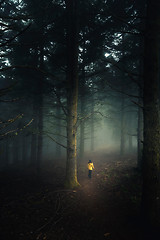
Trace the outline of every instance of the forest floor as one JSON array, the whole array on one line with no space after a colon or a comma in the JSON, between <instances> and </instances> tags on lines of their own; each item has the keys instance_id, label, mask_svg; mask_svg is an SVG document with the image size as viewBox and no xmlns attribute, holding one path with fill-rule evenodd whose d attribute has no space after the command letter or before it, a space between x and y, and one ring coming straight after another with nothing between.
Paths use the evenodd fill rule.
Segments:
<instances>
[{"instance_id":1,"label":"forest floor","mask_svg":"<svg viewBox=\"0 0 160 240\"><path fill-rule=\"evenodd\" d=\"M95 168L92 179L88 179L86 163L79 166L78 177L81 187L74 190L64 189L63 185L65 173L65 167L56 165L45 166L40 177L28 170L22 171L15 171L11 170L6 172L1 172L0 177L0 239L5 240L92 240L130 240L157 239L149 228L146 229L140 217L141 182L141 178L136 168L135 156L128 156L122 159L117 156L104 155L99 157L99 161L94 160Z\"/></svg>"}]
</instances>

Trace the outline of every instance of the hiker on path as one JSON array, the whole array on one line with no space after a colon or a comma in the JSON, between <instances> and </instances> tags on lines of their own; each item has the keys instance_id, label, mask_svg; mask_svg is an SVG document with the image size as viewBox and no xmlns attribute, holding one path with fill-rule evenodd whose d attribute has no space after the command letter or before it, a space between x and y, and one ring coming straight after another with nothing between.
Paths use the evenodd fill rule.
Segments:
<instances>
[{"instance_id":1,"label":"hiker on path","mask_svg":"<svg viewBox=\"0 0 160 240\"><path fill-rule=\"evenodd\" d=\"M91 178L92 176L92 171L94 168L94 166L91 160L89 160L88 165L88 171L89 169L88 173L88 177Z\"/></svg>"}]
</instances>

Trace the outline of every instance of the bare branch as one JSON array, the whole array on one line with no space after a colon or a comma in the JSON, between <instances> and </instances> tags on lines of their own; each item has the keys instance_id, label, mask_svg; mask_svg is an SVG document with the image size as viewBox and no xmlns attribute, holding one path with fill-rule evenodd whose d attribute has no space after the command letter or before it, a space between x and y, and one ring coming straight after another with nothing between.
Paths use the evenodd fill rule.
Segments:
<instances>
[{"instance_id":1,"label":"bare branch","mask_svg":"<svg viewBox=\"0 0 160 240\"><path fill-rule=\"evenodd\" d=\"M23 114L20 114L15 117L16 118L6 120L4 123L4 121L0 121L0 124L4 124L0 129L0 130L5 128L9 125L14 122L18 119L22 118Z\"/></svg>"},{"instance_id":2,"label":"bare branch","mask_svg":"<svg viewBox=\"0 0 160 240\"><path fill-rule=\"evenodd\" d=\"M133 103L142 109L144 109L143 105L140 104L140 103L133 101L132 100Z\"/></svg>"},{"instance_id":3,"label":"bare branch","mask_svg":"<svg viewBox=\"0 0 160 240\"><path fill-rule=\"evenodd\" d=\"M54 138L48 134L46 133L43 134L45 135L53 141L64 148L67 149L67 146L64 145L60 143Z\"/></svg>"},{"instance_id":4,"label":"bare branch","mask_svg":"<svg viewBox=\"0 0 160 240\"><path fill-rule=\"evenodd\" d=\"M56 91L55 88L52 88L53 91L62 109L65 115L67 116L67 114L66 110L61 101L59 96Z\"/></svg>"},{"instance_id":5,"label":"bare branch","mask_svg":"<svg viewBox=\"0 0 160 240\"><path fill-rule=\"evenodd\" d=\"M84 117L80 119L79 120L79 124L77 125L77 129L82 123L82 122L86 121L88 119L94 114L99 114L104 117L107 118L111 118L109 116L105 116L105 115L98 111L94 111Z\"/></svg>"},{"instance_id":6,"label":"bare branch","mask_svg":"<svg viewBox=\"0 0 160 240\"><path fill-rule=\"evenodd\" d=\"M112 86L108 81L106 81L107 85L112 89L117 92L118 92L129 97L138 98L140 98L140 96L129 94Z\"/></svg>"},{"instance_id":7,"label":"bare branch","mask_svg":"<svg viewBox=\"0 0 160 240\"><path fill-rule=\"evenodd\" d=\"M51 133L54 135L59 136L65 138L67 138L67 136L56 133ZM43 131L44 134L50 134L50 132L48 131Z\"/></svg>"},{"instance_id":8,"label":"bare branch","mask_svg":"<svg viewBox=\"0 0 160 240\"><path fill-rule=\"evenodd\" d=\"M140 74L132 73L128 71L128 70L123 68L123 69L118 65L120 62L121 61L115 62L110 61L107 59L106 58L104 62L108 62L106 63L112 64L113 67L115 67L121 71L125 72L126 73L127 73L131 80L137 84L140 88L142 88L141 83L134 78L133 76L140 77L142 77Z\"/></svg>"},{"instance_id":9,"label":"bare branch","mask_svg":"<svg viewBox=\"0 0 160 240\"><path fill-rule=\"evenodd\" d=\"M127 70L123 68L123 69L118 65L120 62L121 61L115 62L113 62L109 60L106 59L102 61L110 64L114 67L115 67L121 71L124 71L122 72L127 73L131 80L137 84L140 88L142 88L141 83L134 78L133 76L138 77L143 77L139 74L130 72ZM89 78L97 75L100 74L104 73L108 71L108 70L106 67L97 71L95 71L87 75L86 77Z\"/></svg>"},{"instance_id":10,"label":"bare branch","mask_svg":"<svg viewBox=\"0 0 160 240\"><path fill-rule=\"evenodd\" d=\"M28 123L21 128L17 128L9 131L3 134L0 134L0 138L1 137L11 136L12 133L16 133L14 134L17 135L19 134L17 133L21 131L30 125L33 121L35 119L31 119Z\"/></svg>"},{"instance_id":11,"label":"bare branch","mask_svg":"<svg viewBox=\"0 0 160 240\"><path fill-rule=\"evenodd\" d=\"M15 65L13 66L9 66L0 68L0 72L9 70L14 69L18 69L19 67L19 69L23 68L35 70L44 74L45 75L49 76L55 79L56 78L57 80L57 77L53 74L49 72L44 71L44 70L39 68L39 67L27 65ZM61 101L61 100L55 89L55 87L52 83L52 90L54 93L65 115L67 116L67 112Z\"/></svg>"}]
</instances>

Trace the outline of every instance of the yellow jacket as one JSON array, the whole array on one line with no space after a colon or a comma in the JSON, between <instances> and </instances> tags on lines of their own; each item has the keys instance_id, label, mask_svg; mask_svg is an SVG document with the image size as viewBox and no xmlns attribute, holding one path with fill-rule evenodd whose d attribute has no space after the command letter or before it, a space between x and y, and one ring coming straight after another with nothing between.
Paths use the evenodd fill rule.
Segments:
<instances>
[{"instance_id":1,"label":"yellow jacket","mask_svg":"<svg viewBox=\"0 0 160 240\"><path fill-rule=\"evenodd\" d=\"M88 163L88 168L89 170L93 170L94 168L94 166L92 162L90 163Z\"/></svg>"}]
</instances>

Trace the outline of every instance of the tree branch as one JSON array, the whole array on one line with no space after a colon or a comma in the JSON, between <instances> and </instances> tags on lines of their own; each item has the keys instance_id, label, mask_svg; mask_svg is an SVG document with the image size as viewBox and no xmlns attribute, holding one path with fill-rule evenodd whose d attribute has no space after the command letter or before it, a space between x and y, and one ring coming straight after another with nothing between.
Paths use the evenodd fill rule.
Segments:
<instances>
[{"instance_id":1,"label":"tree branch","mask_svg":"<svg viewBox=\"0 0 160 240\"><path fill-rule=\"evenodd\" d=\"M34 119L31 119L28 123L21 128L17 128L9 131L3 134L0 134L0 138L1 137L5 137L13 133L15 133L15 135L18 135L18 132L22 131L24 129L30 125ZM2 140L4 138L0 139Z\"/></svg>"},{"instance_id":2,"label":"tree branch","mask_svg":"<svg viewBox=\"0 0 160 240\"><path fill-rule=\"evenodd\" d=\"M105 115L98 111L94 111L92 112L86 116L82 118L79 120L79 124L77 124L77 129L82 123L82 122L86 121L88 119L94 114L99 114L104 117L107 118L111 118L109 116L105 116Z\"/></svg>"},{"instance_id":3,"label":"tree branch","mask_svg":"<svg viewBox=\"0 0 160 240\"><path fill-rule=\"evenodd\" d=\"M9 66L0 68L0 72L7 71L13 69L23 69L23 68L35 70L44 74L45 75L49 76L55 79L56 78L57 80L57 77L53 74L49 72L47 72L42 69L41 69L38 67L27 65L12 65L14 66ZM67 112L60 99L60 98L57 93L55 89L55 87L52 83L51 87L52 85L52 90L54 93L63 111L66 116L67 116Z\"/></svg>"},{"instance_id":4,"label":"tree branch","mask_svg":"<svg viewBox=\"0 0 160 240\"><path fill-rule=\"evenodd\" d=\"M115 91L120 93L129 97L138 98L140 98L140 96L129 94L114 87L107 81L106 80L107 85L112 89Z\"/></svg>"},{"instance_id":5,"label":"tree branch","mask_svg":"<svg viewBox=\"0 0 160 240\"><path fill-rule=\"evenodd\" d=\"M43 134L45 135L53 141L64 148L67 149L67 146L64 145L60 143L54 138L48 134L46 133ZM43 132L42 131L42 133L43 133Z\"/></svg>"}]
</instances>

